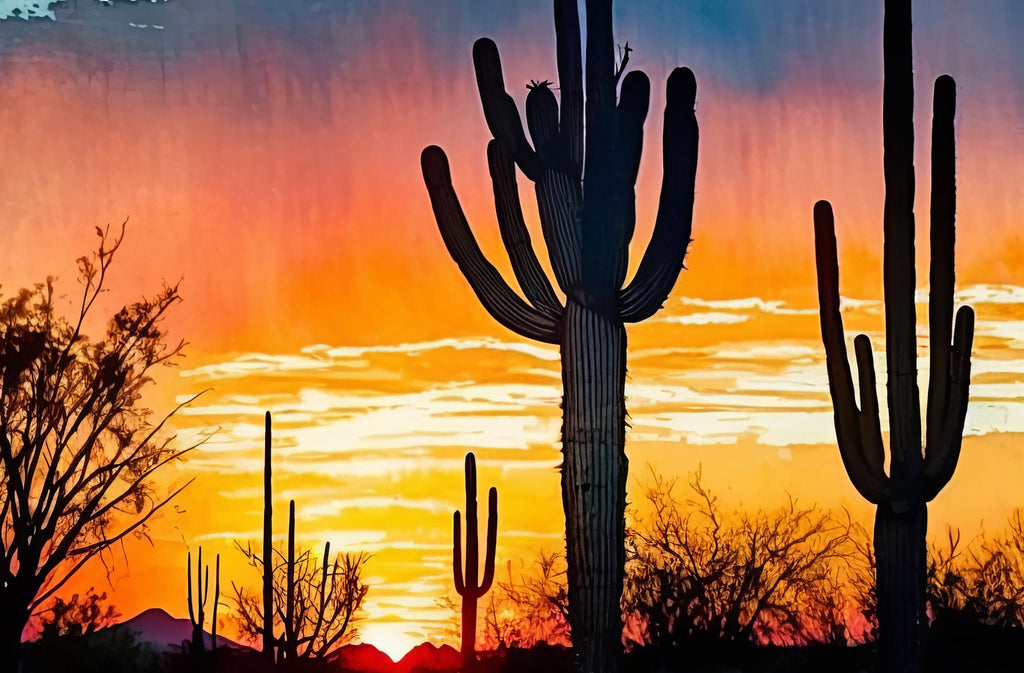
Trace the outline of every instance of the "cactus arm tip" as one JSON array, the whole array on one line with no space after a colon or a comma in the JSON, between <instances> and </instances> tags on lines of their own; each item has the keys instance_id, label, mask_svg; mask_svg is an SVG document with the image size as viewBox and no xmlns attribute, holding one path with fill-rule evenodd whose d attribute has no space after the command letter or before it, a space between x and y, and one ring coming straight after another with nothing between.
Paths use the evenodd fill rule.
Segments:
<instances>
[{"instance_id":1,"label":"cactus arm tip","mask_svg":"<svg viewBox=\"0 0 1024 673\"><path fill-rule=\"evenodd\" d=\"M476 41L473 48L473 56L477 83L486 122L493 136L509 150L516 163L527 177L535 181L541 177L544 169L541 161L527 140L515 102L505 89L499 52L494 42L488 38L481 38Z\"/></svg>"}]
</instances>

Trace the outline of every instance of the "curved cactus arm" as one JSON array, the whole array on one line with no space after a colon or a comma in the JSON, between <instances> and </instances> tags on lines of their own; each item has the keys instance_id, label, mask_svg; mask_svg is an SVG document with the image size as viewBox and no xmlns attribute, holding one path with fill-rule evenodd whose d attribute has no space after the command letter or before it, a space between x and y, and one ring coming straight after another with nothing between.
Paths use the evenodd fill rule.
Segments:
<instances>
[{"instance_id":1,"label":"curved cactus arm","mask_svg":"<svg viewBox=\"0 0 1024 673\"><path fill-rule=\"evenodd\" d=\"M490 487L488 497L488 518L485 561L485 565L483 577L479 585L479 592L481 595L487 592L491 586L494 577L495 569L496 536L497 530L497 491L495 487Z\"/></svg>"},{"instance_id":2,"label":"curved cactus arm","mask_svg":"<svg viewBox=\"0 0 1024 673\"><path fill-rule=\"evenodd\" d=\"M821 329L825 350L830 393L833 402L837 441L844 465L855 488L870 502L878 504L889 496L889 483L883 472L872 467L877 464L877 449L864 450L862 433L862 419L854 398L854 387L848 361L839 302L838 267L834 222L831 207L826 201L819 201L814 207L815 245ZM866 371L861 373L862 401L866 409L877 408L870 344L861 339L858 351L859 365Z\"/></svg>"},{"instance_id":3,"label":"curved cactus arm","mask_svg":"<svg viewBox=\"0 0 1024 673\"><path fill-rule=\"evenodd\" d=\"M579 284L581 235L579 224L579 212L581 196L578 179L564 169L565 157L564 150L556 147L558 139L558 111L554 93L544 84L532 87L526 102L527 122L534 142L541 152L548 167L536 182L536 192L538 203L538 212L553 271L560 288L568 294Z\"/></svg>"},{"instance_id":4,"label":"curved cactus arm","mask_svg":"<svg viewBox=\"0 0 1024 673\"><path fill-rule=\"evenodd\" d=\"M935 83L933 111L931 173L931 255L929 312L930 350L930 368L926 423L926 450L930 450L939 440L947 413L950 379L950 344L952 336L954 276L955 210L955 139L954 128L955 106L955 83L951 77L943 75Z\"/></svg>"},{"instance_id":5,"label":"curved cactus arm","mask_svg":"<svg viewBox=\"0 0 1024 673\"><path fill-rule=\"evenodd\" d=\"M527 141L514 99L505 90L499 53L494 42L487 38L481 38L474 43L473 56L478 87L486 121L493 137L507 147L516 163L527 177L534 181L538 180L543 172L543 166L539 158Z\"/></svg>"},{"instance_id":6,"label":"curved cactus arm","mask_svg":"<svg viewBox=\"0 0 1024 673\"><path fill-rule=\"evenodd\" d=\"M453 187L447 157L439 147L429 146L422 152L421 161L423 174L437 222L446 246L486 310L500 323L522 336L547 343L559 343L556 321L526 304L507 284L496 269L488 262L474 239Z\"/></svg>"},{"instance_id":7,"label":"curved cactus arm","mask_svg":"<svg viewBox=\"0 0 1024 673\"><path fill-rule=\"evenodd\" d=\"M698 128L694 110L696 87L694 75L688 68L676 68L669 77L663 141L663 181L654 232L635 276L629 285L619 292L620 316L624 322L637 322L647 319L659 310L667 298L681 271L690 241L697 162Z\"/></svg>"},{"instance_id":8,"label":"curved cactus arm","mask_svg":"<svg viewBox=\"0 0 1024 673\"><path fill-rule=\"evenodd\" d=\"M866 467L875 475L885 475L884 464L885 457L880 422L880 418L872 351L870 339L862 333L855 338L855 355L857 359L861 405L859 416L859 424L861 435L860 447Z\"/></svg>"},{"instance_id":9,"label":"curved cactus arm","mask_svg":"<svg viewBox=\"0 0 1024 673\"><path fill-rule=\"evenodd\" d=\"M962 443L962 436L968 404L971 363L970 359L974 332L974 310L968 306L962 306L957 313L954 338L951 356L951 367L948 404L945 417L945 424L936 445L930 445L924 462L925 490L924 495L927 500L932 500L951 478L957 465Z\"/></svg>"},{"instance_id":10,"label":"curved cactus arm","mask_svg":"<svg viewBox=\"0 0 1024 673\"><path fill-rule=\"evenodd\" d=\"M629 246L635 227L636 215L636 204L635 187L640 164L643 140L643 126L649 109L650 91L650 81L642 71L631 71L623 80L615 122L615 158L614 193L613 198L615 217L619 224L617 245L609 247L608 254L613 256L608 267L613 270L615 289L621 288L627 271Z\"/></svg>"},{"instance_id":11,"label":"curved cactus arm","mask_svg":"<svg viewBox=\"0 0 1024 673\"><path fill-rule=\"evenodd\" d=\"M503 242L510 258L515 276L527 299L538 311L557 321L561 316L563 309L539 263L521 210L513 160L502 144L492 138L487 147L488 162L494 194L496 213Z\"/></svg>"},{"instance_id":12,"label":"curved cactus arm","mask_svg":"<svg viewBox=\"0 0 1024 673\"><path fill-rule=\"evenodd\" d=\"M465 595L466 589L464 582L462 567L463 562L462 555L462 548L461 517L459 511L455 511L453 517L453 560L454 582L457 593L461 596Z\"/></svg>"},{"instance_id":13,"label":"curved cactus arm","mask_svg":"<svg viewBox=\"0 0 1024 673\"><path fill-rule=\"evenodd\" d=\"M555 0L554 4L558 76L560 92L560 129L569 158L573 161L576 167L573 177L579 178L582 171L584 148L584 102L581 37L577 0Z\"/></svg>"}]
</instances>

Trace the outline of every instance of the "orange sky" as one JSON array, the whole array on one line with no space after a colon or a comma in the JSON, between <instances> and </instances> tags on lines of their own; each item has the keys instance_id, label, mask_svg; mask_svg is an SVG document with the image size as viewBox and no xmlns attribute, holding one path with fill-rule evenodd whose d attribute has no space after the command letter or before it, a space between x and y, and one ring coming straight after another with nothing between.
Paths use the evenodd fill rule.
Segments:
<instances>
[{"instance_id":1,"label":"orange sky","mask_svg":"<svg viewBox=\"0 0 1024 673\"><path fill-rule=\"evenodd\" d=\"M559 546L557 461L559 385L556 352L505 332L486 315L443 248L419 173L419 151L430 143L447 149L457 190L485 253L507 273L494 219L484 151L488 136L474 86L468 41L441 53L414 11L396 6L353 25L336 18L324 24L331 40L361 33L370 46L314 81L296 74L314 70L316 55L269 29L251 28L247 43L177 45L168 37L41 24L4 47L0 72L0 139L6 169L0 183L0 273L10 289L54 273L70 291L75 259L95 246L94 226L131 219L104 310L181 277L183 301L171 317L172 336L190 342L181 369L164 374L152 392L154 408L167 409L179 396L213 388L174 423L185 441L216 427L219 434L165 480L197 479L172 512L154 522L154 547L131 542L127 569L121 558L112 599L127 617L152 604L184 616L184 542L222 553L224 578L253 584L230 540L255 538L259 523L259 452L262 409L274 410L282 427L277 512L285 512L288 492L299 501L301 537L374 552L365 639L397 650L419 638L438 637L445 615L432 601L450 588L450 516L461 502L461 460L466 450L478 451L481 484L500 486L499 552L504 560ZM785 494L868 515L846 478L834 449L815 309L811 209L816 199L830 198L837 214L843 296L880 300L882 182L877 39L862 44L867 74L855 79L812 60L791 59L769 93L730 80L706 52L646 53L636 41L630 64L649 72L654 89L640 180L633 268L650 234L660 182L660 134L666 69L680 56L696 70L701 141L692 251L666 310L655 321L631 328L630 453L635 475L649 461L667 474L684 475L703 463L706 484L748 507L777 503ZM1013 95L1014 63L942 44L946 23L937 24L917 52L919 280L926 278L930 80L945 70L958 77L958 286L979 311L975 398L980 401L957 477L932 508L933 531L946 520L973 530L981 519L998 523L1016 503L1024 462L1016 427L1024 310L1019 213L1024 211L1024 145ZM521 104L527 80L555 76L550 36L517 40L499 33L507 80ZM846 328L867 330L882 350L877 304L855 306ZM524 208L538 242L533 196L520 176ZM62 28L78 38L57 47L52 32ZM230 33L238 17L210 15ZM24 29L1 21L0 35Z\"/></svg>"}]
</instances>

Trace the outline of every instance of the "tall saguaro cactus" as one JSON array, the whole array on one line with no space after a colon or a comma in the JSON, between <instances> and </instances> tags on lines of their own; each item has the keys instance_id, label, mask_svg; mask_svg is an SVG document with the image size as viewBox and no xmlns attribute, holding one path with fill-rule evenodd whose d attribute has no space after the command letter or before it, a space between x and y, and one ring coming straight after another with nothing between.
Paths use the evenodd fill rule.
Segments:
<instances>
[{"instance_id":1,"label":"tall saguaro cactus","mask_svg":"<svg viewBox=\"0 0 1024 673\"><path fill-rule=\"evenodd\" d=\"M932 138L931 253L929 310L930 360L924 452L922 446L919 392L917 382L915 298L912 29L910 0L885 0L883 124L885 194L884 219L884 288L890 448L890 466L886 475L871 348L867 335L858 335L854 344L859 373L860 409L857 405L845 344L839 301L837 250L831 204L820 200L814 207L816 258L821 325L839 449L851 482L864 497L877 506L874 534L877 580L880 668L885 673L913 673L920 670L926 624L925 606L927 505L953 476L960 452L968 397L974 317L971 307L960 307L953 330L955 182L955 84L951 76L940 76L935 85Z\"/></svg>"},{"instance_id":2,"label":"tall saguaro cactus","mask_svg":"<svg viewBox=\"0 0 1024 673\"><path fill-rule=\"evenodd\" d=\"M585 83L577 0L554 0L559 102L546 82L532 85L526 101L527 124L533 143L528 141L514 101L505 91L497 47L490 39L478 39L472 51L485 118L492 134L487 153L499 228L525 301L507 283L483 255L472 234L453 187L446 154L437 146L426 147L420 160L435 217L448 250L486 310L501 324L525 337L560 346L563 384L562 489L566 526L570 626L578 664L584 671L617 671L622 629L620 603L624 574L624 521L627 463L625 452L625 411L626 333L623 324L645 320L660 309L680 273L690 239L698 138L694 106L697 85L690 69L677 67L668 79L663 142L664 176L653 236L633 280L625 285L629 245L635 223L635 186L642 148L643 126L649 106L650 81L638 70L623 76L625 61L615 66L611 0L586 1L586 72ZM565 297L563 304L541 268L521 213L515 166L534 182L542 231L557 285Z\"/></svg>"},{"instance_id":3,"label":"tall saguaro cactus","mask_svg":"<svg viewBox=\"0 0 1024 673\"><path fill-rule=\"evenodd\" d=\"M462 638L461 643L462 673L470 673L475 665L475 642L478 600L489 590L494 578L497 523L497 489L491 486L488 495L488 514L484 574L478 582L479 562L479 548L476 467L474 454L470 452L465 457L466 533L465 572L463 568L462 539L460 512L455 510L453 517L453 570L456 591L462 598Z\"/></svg>"}]
</instances>

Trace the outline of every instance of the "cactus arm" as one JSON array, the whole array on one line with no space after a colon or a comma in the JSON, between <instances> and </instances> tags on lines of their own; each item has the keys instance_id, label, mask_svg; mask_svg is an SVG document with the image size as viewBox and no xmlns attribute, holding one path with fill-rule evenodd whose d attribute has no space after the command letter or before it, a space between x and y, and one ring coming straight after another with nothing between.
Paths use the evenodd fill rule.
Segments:
<instances>
[{"instance_id":1,"label":"cactus arm","mask_svg":"<svg viewBox=\"0 0 1024 673\"><path fill-rule=\"evenodd\" d=\"M815 245L821 330L825 350L830 393L833 403L837 440L844 465L855 488L870 502L877 504L884 500L890 489L882 471L873 471L862 446L861 417L855 401L853 382L848 361L839 303L838 264L832 207L825 201L819 201L814 207ZM864 372L860 381L873 382L874 376L870 360L870 346L865 350L863 346L859 349L859 364L871 373ZM871 406L875 388L873 383L861 391L867 407ZM873 452L871 460L877 461L877 453Z\"/></svg>"},{"instance_id":2,"label":"cactus arm","mask_svg":"<svg viewBox=\"0 0 1024 673\"><path fill-rule=\"evenodd\" d=\"M579 182L564 165L568 159L563 147L559 147L557 102L553 93L544 83L532 87L526 102L527 121L533 139L548 167L536 182L535 189L538 202L538 212L553 271L560 287L568 294L579 282L580 252L580 231L578 225L580 194Z\"/></svg>"},{"instance_id":3,"label":"cactus arm","mask_svg":"<svg viewBox=\"0 0 1024 673\"><path fill-rule=\"evenodd\" d=\"M264 657L272 667L274 660L274 645L273 620L274 606L273 581L272 502L272 420L270 411L265 411L264 469L264 502L263 525L263 582L262 593L264 622L262 628L262 637L261 646Z\"/></svg>"},{"instance_id":4,"label":"cactus arm","mask_svg":"<svg viewBox=\"0 0 1024 673\"><path fill-rule=\"evenodd\" d=\"M650 82L646 75L639 71L631 71L623 80L615 121L615 153L614 206L619 235L615 246L609 248L607 253L612 256L606 268L613 269L615 289L620 288L624 282L628 264L629 243L634 232L636 217L636 205L635 186L640 164L643 140L643 127L649 108Z\"/></svg>"},{"instance_id":5,"label":"cactus arm","mask_svg":"<svg viewBox=\"0 0 1024 673\"><path fill-rule=\"evenodd\" d=\"M954 128L955 106L955 83L950 76L940 76L935 83L933 108L931 175L931 251L929 317L930 347L930 369L926 424L926 447L929 453L937 442L945 424L948 403L950 370L950 349L953 315L955 221L955 139Z\"/></svg>"},{"instance_id":6,"label":"cactus arm","mask_svg":"<svg viewBox=\"0 0 1024 673\"><path fill-rule=\"evenodd\" d=\"M560 128L569 157L576 164L576 170L572 177L580 177L584 155L584 101L582 63L581 36L577 1L573 0L555 0L554 4L558 76L561 100L560 111Z\"/></svg>"},{"instance_id":7,"label":"cactus arm","mask_svg":"<svg viewBox=\"0 0 1024 673\"><path fill-rule=\"evenodd\" d=\"M509 287L500 274L485 258L473 236L452 185L448 161L442 149L431 145L423 151L421 158L423 173L436 219L446 246L486 310L500 323L520 335L547 343L558 343L558 334L556 322L528 305Z\"/></svg>"},{"instance_id":8,"label":"cactus arm","mask_svg":"<svg viewBox=\"0 0 1024 673\"><path fill-rule=\"evenodd\" d=\"M484 575L479 585L479 593L482 595L488 591L492 583L495 571L496 540L497 524L497 491L495 487L489 488L488 505L488 519Z\"/></svg>"},{"instance_id":9,"label":"cactus arm","mask_svg":"<svg viewBox=\"0 0 1024 673\"><path fill-rule=\"evenodd\" d=\"M453 567L455 587L457 592L460 596L464 596L466 591L463 575L462 566L463 561L462 554L460 511L455 511L453 517Z\"/></svg>"},{"instance_id":10,"label":"cactus arm","mask_svg":"<svg viewBox=\"0 0 1024 673\"><path fill-rule=\"evenodd\" d=\"M957 313L954 339L951 357L950 394L945 419L945 426L935 447L930 447L924 463L925 489L925 498L931 501L951 478L957 465L962 443L962 436L968 404L971 362L970 358L973 340L975 311L969 306L962 306Z\"/></svg>"},{"instance_id":11,"label":"cactus arm","mask_svg":"<svg viewBox=\"0 0 1024 673\"><path fill-rule=\"evenodd\" d=\"M557 321L560 317L563 309L540 265L531 243L531 239L525 223L520 204L513 160L501 143L492 139L488 145L488 162L494 194L496 213L503 242L510 258L515 276L527 299L538 311Z\"/></svg>"},{"instance_id":12,"label":"cactus arm","mask_svg":"<svg viewBox=\"0 0 1024 673\"><path fill-rule=\"evenodd\" d=\"M481 38L474 43L473 56L477 82L486 121L493 136L509 150L515 162L527 177L534 181L538 180L543 172L543 166L539 158L527 141L514 99L505 90L499 53L494 42L487 38Z\"/></svg>"},{"instance_id":13,"label":"cactus arm","mask_svg":"<svg viewBox=\"0 0 1024 673\"><path fill-rule=\"evenodd\" d=\"M290 500L289 505L288 550L286 573L285 622L284 647L287 659L291 659L293 654L293 647L296 633L294 621L295 609L295 500Z\"/></svg>"},{"instance_id":14,"label":"cactus arm","mask_svg":"<svg viewBox=\"0 0 1024 673\"><path fill-rule=\"evenodd\" d=\"M697 163L698 127L694 111L696 84L692 71L687 68L676 68L669 77L663 139L663 182L653 235L635 276L629 285L619 292L620 315L624 322L638 322L649 318L660 309L676 281L683 264L690 240Z\"/></svg>"},{"instance_id":15,"label":"cactus arm","mask_svg":"<svg viewBox=\"0 0 1024 673\"><path fill-rule=\"evenodd\" d=\"M917 372L916 346L914 204L915 182L913 159L914 134L913 119L913 79L910 0L891 1L886 3L884 26L883 159L885 194L883 222L884 236L883 262L890 440L894 478L916 474L921 460L921 419Z\"/></svg>"},{"instance_id":16,"label":"cactus arm","mask_svg":"<svg viewBox=\"0 0 1024 673\"><path fill-rule=\"evenodd\" d=\"M861 403L859 417L859 424L861 436L861 449L865 465L873 474L884 475L884 448L881 431L874 365L870 340L866 335L862 334L855 337L855 354L858 366L859 383Z\"/></svg>"},{"instance_id":17,"label":"cactus arm","mask_svg":"<svg viewBox=\"0 0 1024 673\"><path fill-rule=\"evenodd\" d=\"M192 582L191 559L191 553L189 552L187 556L187 568L188 594L187 603L190 622L195 626L196 620L194 610L192 594Z\"/></svg>"}]
</instances>

